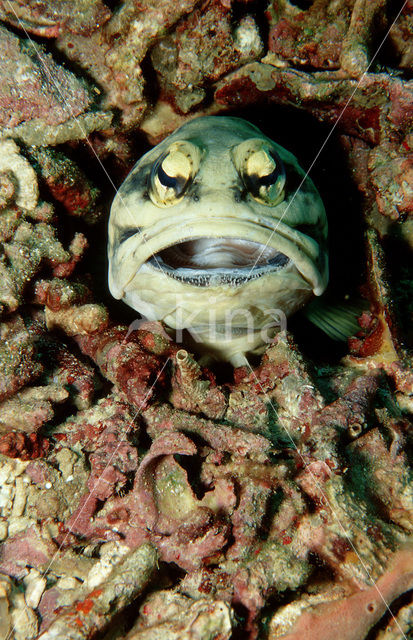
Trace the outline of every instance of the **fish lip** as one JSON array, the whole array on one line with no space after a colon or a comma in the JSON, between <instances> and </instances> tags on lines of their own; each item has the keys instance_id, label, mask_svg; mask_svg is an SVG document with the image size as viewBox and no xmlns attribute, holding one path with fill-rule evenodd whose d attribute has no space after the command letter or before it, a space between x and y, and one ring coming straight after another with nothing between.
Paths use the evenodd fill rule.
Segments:
<instances>
[{"instance_id":1,"label":"fish lip","mask_svg":"<svg viewBox=\"0 0 413 640\"><path fill-rule=\"evenodd\" d=\"M291 261L286 255L279 252L265 264L258 264L258 260L255 262L241 266L221 267L176 267L163 260L161 254L165 249L162 250L151 256L144 264L153 268L176 280L199 287L224 285L231 286L239 286L250 281L261 277L284 269L291 264ZM267 248L265 244L257 243L257 251L263 251ZM194 237L190 240L201 240L216 239L207 237ZM233 242L242 239L229 237L222 238ZM170 246L178 246L183 243L178 242Z\"/></svg>"},{"instance_id":2,"label":"fish lip","mask_svg":"<svg viewBox=\"0 0 413 640\"><path fill-rule=\"evenodd\" d=\"M319 266L322 248L316 240L287 225L280 220L253 215L249 212L242 215L226 215L223 211L204 219L189 213L183 213L165 218L148 227L144 227L132 237L125 241L118 252L117 257L118 265L125 261L136 266L119 289L122 294L130 286L134 278L140 271L143 265L152 268L149 262L152 257L167 248L186 241L192 240L196 237L228 237L251 240L273 248L287 256L297 269L305 281L309 283L315 295L321 295L325 289L328 277L328 270ZM169 278L170 274L164 271L164 276ZM254 272L253 278L259 274Z\"/></svg>"}]
</instances>

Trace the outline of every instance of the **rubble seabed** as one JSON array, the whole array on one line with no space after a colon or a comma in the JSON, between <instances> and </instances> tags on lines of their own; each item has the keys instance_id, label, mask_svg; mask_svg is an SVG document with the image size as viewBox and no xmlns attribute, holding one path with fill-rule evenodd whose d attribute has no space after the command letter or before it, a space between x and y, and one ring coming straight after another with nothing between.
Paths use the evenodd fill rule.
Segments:
<instances>
[{"instance_id":1,"label":"rubble seabed","mask_svg":"<svg viewBox=\"0 0 413 640\"><path fill-rule=\"evenodd\" d=\"M294 640L396 640L413 634L413 608L408 592L413 588L413 489L410 466L413 375L406 345L411 341L412 281L406 265L398 264L399 278L389 278L396 258L389 245L413 250L412 69L413 3L355 0L276 1L269 4L216 0L122 1L112 10L101 0L9 1L0 4L0 208L0 403L0 636L9 640L119 638L131 640L256 638ZM346 358L322 371L304 358L290 335L279 334L255 370L236 369L233 380L222 386L186 352L149 326L127 334L127 326L117 325L99 298L99 287L86 271L84 255L108 211L98 186L72 158L108 163L118 182L132 166L139 131L156 143L182 122L197 115L220 113L246 106L283 105L303 110L321 122L336 124L354 183L359 190L365 236L367 276L363 291L371 306L359 319L360 333L349 341ZM380 56L373 55L387 33Z\"/></svg>"}]
</instances>

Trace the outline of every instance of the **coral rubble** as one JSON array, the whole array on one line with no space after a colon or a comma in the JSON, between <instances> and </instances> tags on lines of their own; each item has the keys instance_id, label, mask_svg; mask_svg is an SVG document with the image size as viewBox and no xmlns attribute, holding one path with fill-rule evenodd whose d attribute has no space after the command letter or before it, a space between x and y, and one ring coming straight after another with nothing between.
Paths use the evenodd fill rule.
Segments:
<instances>
[{"instance_id":1,"label":"coral rubble","mask_svg":"<svg viewBox=\"0 0 413 640\"><path fill-rule=\"evenodd\" d=\"M0 1L0 242L0 635L8 640L122 638L130 640L218 639L398 640L413 633L413 608L408 596L413 587L413 515L411 414L413 410L412 330L411 325L413 282L408 263L413 247L413 94L411 49L413 4L378 0L273 0L267 3L236 0L122 1ZM105 224L112 192L146 142L158 142L177 126L198 115L252 112L300 114L333 130L348 173L347 186L360 197L348 197L348 225L356 222L364 239L363 274L356 286L366 302L358 320L360 329L337 356L316 355L300 334L278 333L259 363L227 372L214 371L195 360L188 345L176 344L157 323L131 323L105 293ZM349 246L344 259L354 260Z\"/></svg>"}]
</instances>

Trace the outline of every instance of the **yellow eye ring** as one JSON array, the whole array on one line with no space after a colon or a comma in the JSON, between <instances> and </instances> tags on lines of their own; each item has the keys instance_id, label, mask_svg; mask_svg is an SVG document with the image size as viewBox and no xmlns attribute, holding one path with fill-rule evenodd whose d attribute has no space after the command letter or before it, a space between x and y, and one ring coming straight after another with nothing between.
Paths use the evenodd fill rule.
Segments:
<instances>
[{"instance_id":1,"label":"yellow eye ring","mask_svg":"<svg viewBox=\"0 0 413 640\"><path fill-rule=\"evenodd\" d=\"M260 139L249 139L234 147L232 151L232 158L236 168L242 179L246 188L252 197L257 201L268 206L275 206L281 202L285 196L285 189L286 175L284 165L276 150L268 143L264 140Z\"/></svg>"},{"instance_id":2,"label":"yellow eye ring","mask_svg":"<svg viewBox=\"0 0 413 640\"><path fill-rule=\"evenodd\" d=\"M171 206L179 202L184 196L186 190L193 180L199 168L201 153L200 149L193 144L187 141L173 143L171 146L153 165L150 176L150 185L149 194L153 203L160 207L164 207Z\"/></svg>"}]
</instances>

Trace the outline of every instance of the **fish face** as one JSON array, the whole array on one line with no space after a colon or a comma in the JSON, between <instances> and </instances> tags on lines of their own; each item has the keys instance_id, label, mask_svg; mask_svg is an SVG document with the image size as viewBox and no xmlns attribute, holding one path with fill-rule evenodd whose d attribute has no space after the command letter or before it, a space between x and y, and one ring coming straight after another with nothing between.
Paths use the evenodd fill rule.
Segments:
<instances>
[{"instance_id":1,"label":"fish face","mask_svg":"<svg viewBox=\"0 0 413 640\"><path fill-rule=\"evenodd\" d=\"M259 333L268 321L269 311L277 309L289 316L313 296L323 293L328 280L327 239L327 223L324 207L317 191L292 154L262 134L256 127L241 119L229 117L201 117L187 123L142 157L121 186L112 204L109 226L109 286L112 294L152 320L162 320L172 329L197 328L205 348L217 356L232 359L234 349L242 353L261 348ZM215 328L227 326L229 313L233 321L231 332L211 339L206 337L212 311ZM253 318L253 350L243 343L243 332L251 334L250 319Z\"/></svg>"}]
</instances>

